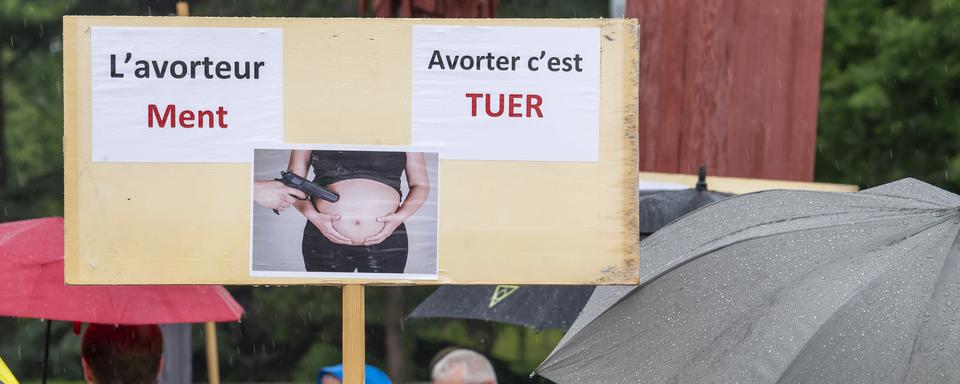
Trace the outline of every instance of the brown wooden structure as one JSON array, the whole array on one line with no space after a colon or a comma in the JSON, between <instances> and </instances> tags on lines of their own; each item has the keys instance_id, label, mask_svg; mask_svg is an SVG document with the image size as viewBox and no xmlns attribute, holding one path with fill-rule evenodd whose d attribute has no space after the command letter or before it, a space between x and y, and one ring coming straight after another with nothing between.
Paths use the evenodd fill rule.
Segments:
<instances>
[{"instance_id":1,"label":"brown wooden structure","mask_svg":"<svg viewBox=\"0 0 960 384\"><path fill-rule=\"evenodd\" d=\"M639 131L641 147L640 166L641 171L676 173L695 173L699 165L706 165L712 175L809 181L813 178L824 4L824 0L628 0L626 16L640 20L640 96Z\"/></svg>"}]
</instances>

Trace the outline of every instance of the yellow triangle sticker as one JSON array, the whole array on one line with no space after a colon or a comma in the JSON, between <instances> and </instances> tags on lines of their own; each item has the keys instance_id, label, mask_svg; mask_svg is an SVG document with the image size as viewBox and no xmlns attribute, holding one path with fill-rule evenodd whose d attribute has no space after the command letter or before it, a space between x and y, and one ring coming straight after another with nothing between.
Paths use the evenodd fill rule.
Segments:
<instances>
[{"instance_id":1,"label":"yellow triangle sticker","mask_svg":"<svg viewBox=\"0 0 960 384\"><path fill-rule=\"evenodd\" d=\"M12 373L0 357L0 384L19 384L18 380L14 377Z\"/></svg>"},{"instance_id":2,"label":"yellow triangle sticker","mask_svg":"<svg viewBox=\"0 0 960 384\"><path fill-rule=\"evenodd\" d=\"M489 308L493 307L509 296L516 291L520 287L517 285L500 285L496 286L490 301Z\"/></svg>"}]
</instances>

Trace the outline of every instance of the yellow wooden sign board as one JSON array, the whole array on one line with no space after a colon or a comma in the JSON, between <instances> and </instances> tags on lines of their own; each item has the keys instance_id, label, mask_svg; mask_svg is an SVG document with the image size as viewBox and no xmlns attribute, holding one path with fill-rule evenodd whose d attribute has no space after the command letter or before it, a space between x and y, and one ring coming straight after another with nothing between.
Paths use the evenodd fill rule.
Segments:
<instances>
[{"instance_id":1,"label":"yellow wooden sign board","mask_svg":"<svg viewBox=\"0 0 960 384\"><path fill-rule=\"evenodd\" d=\"M638 28L635 20L487 20L64 17L64 153L65 159L66 281L71 284L547 284L634 284L639 261L637 193ZM219 29L251 29L259 36L281 35L279 46L263 39L251 55L276 49L282 69L271 74L269 61L260 75L282 77L278 102L282 103L277 150L310 149L316 155L316 146L353 146L364 149L418 147L412 124L423 105L416 105L414 75L421 64L414 57L414 34L423 26L585 29L596 30L598 81L596 159L578 158L571 161L516 160L527 153L515 149L504 160L448 158L442 145L425 163L438 162L430 173L437 227L435 278L419 278L391 275L387 278L359 278L346 273L314 277L308 274L257 274L251 258L254 220L298 217L296 212L273 213L252 203L251 186L258 165L240 161L216 162L190 160L198 153L182 152L185 161L155 161L156 148L110 152L110 140L123 142L127 127L97 126L94 119L110 119L103 111L126 101L92 96L116 91L109 81L135 81L144 74L137 51L96 56L106 47L91 44L95 33L106 43L122 44L128 31L114 28L159 29L187 47L191 35ZM208 123L203 135L239 129L240 111L216 114L216 105L184 115L181 110L166 112L166 101L150 92L154 79L145 79L130 90L131 95L158 106L131 112L144 123L128 129L152 133L164 124L194 125ZM198 55L192 67L189 56L167 68L185 84L210 80L192 91L203 95L207 84L245 85L239 65L204 64ZM559 99L538 95L513 98L507 95L507 113L529 118ZM572 55L549 62L545 53L542 68L574 71L581 62ZM523 67L528 59L478 59L485 51L470 59L507 72L511 63ZM144 64L154 77L162 65ZM426 37L444 39L445 31ZM258 68L254 58L247 77ZM101 63L111 74L96 72ZM471 100L482 108L481 95ZM102 132L116 132L119 136L104 137ZM470 94L458 102L471 103ZM184 148L170 147L171 155Z\"/></svg>"}]
</instances>

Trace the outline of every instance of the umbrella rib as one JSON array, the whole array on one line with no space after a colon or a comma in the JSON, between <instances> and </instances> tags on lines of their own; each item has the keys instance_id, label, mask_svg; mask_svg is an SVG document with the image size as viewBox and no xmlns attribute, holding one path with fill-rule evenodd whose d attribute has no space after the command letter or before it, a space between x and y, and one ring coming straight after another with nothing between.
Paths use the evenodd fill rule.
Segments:
<instances>
[{"instance_id":1,"label":"umbrella rib","mask_svg":"<svg viewBox=\"0 0 960 384\"><path fill-rule=\"evenodd\" d=\"M681 261L673 264L667 264L663 270L657 271L645 276L641 276L641 283L634 289L638 289L655 280L661 276L701 257L716 251L745 242L763 239L793 233L799 233L814 230L827 229L837 227L844 227L850 225L847 223L839 223L823 226L815 226L787 231L784 231L746 238L737 240L728 244L700 251L693 255L685 258ZM907 237L910 237L929 228L940 224L953 218L946 217L920 229ZM898 221L904 218L900 216L898 217L886 217L875 220L865 220L861 222L880 222L893 220ZM733 233L739 233L743 231L776 222L764 223L758 224ZM710 242L701 245L695 248L701 248ZM731 234L723 234L721 238L729 236ZM618 300L614 305L620 302Z\"/></svg>"},{"instance_id":2,"label":"umbrella rib","mask_svg":"<svg viewBox=\"0 0 960 384\"><path fill-rule=\"evenodd\" d=\"M843 258L835 258L790 280L791 283L795 281L803 280L813 274L818 273L821 269L830 267L845 261ZM718 340L723 337L724 333L732 327L740 325L740 321L734 321L721 332L719 332L707 346L713 345ZM891 244L898 243L925 231L929 228L943 223L945 221L941 221L936 224L927 226L916 231L905 237L902 240ZM781 287L767 295L768 298L777 297L785 289ZM891 265L886 268L882 269L878 276L881 276L900 263L895 263L891 262ZM694 355L690 360L696 360L708 348L706 347ZM749 313L749 310L738 316L738 319ZM689 361L680 371L682 372L689 365ZM861 290L857 290L851 298L858 296L857 293ZM768 300L768 303L772 304L773 300ZM797 352L802 354L803 348ZM867 252L868 255L876 250ZM830 319L828 318L824 323L828 322Z\"/></svg>"},{"instance_id":3,"label":"umbrella rib","mask_svg":"<svg viewBox=\"0 0 960 384\"><path fill-rule=\"evenodd\" d=\"M930 204L943 206L943 202L932 201L926 200L922 200L912 196L897 194L878 193L872 192L868 189L860 192L866 195L870 195L887 198L891 198L901 200L912 201Z\"/></svg>"},{"instance_id":4,"label":"umbrella rib","mask_svg":"<svg viewBox=\"0 0 960 384\"><path fill-rule=\"evenodd\" d=\"M763 226L779 224L817 218L846 215L844 214L860 213L858 212L847 212L819 214L793 217L769 221L760 223L725 234L719 238L700 244L697 248L703 247L710 243L720 239L732 236ZM891 211L895 211L901 214L882 217L874 219L867 219L859 221L863 223L880 222L892 219L897 220L901 220L905 217L916 215L923 215L938 211L953 210L950 208L941 208L939 209L909 209L910 213L901 213L905 210L900 209L896 210L889 210L885 209L879 210L884 212ZM777 232L762 236L754 237L750 239L757 239L777 235L804 231L809 229L826 228L849 225L849 223L837 223L834 224Z\"/></svg>"},{"instance_id":5,"label":"umbrella rib","mask_svg":"<svg viewBox=\"0 0 960 384\"><path fill-rule=\"evenodd\" d=\"M928 300L925 306L928 310L934 301L934 297L940 289L946 271L945 264L952 261L955 263L957 261L951 259L951 255L957 255L957 250L960 249L960 233L959 231L942 265L933 289L930 295L930 300ZM910 370L910 366L913 361L914 355L917 349L920 332L923 327L923 324L916 329L913 338L911 350L907 360L907 364L900 381L902 383L906 382L907 376Z\"/></svg>"},{"instance_id":6,"label":"umbrella rib","mask_svg":"<svg viewBox=\"0 0 960 384\"><path fill-rule=\"evenodd\" d=\"M874 279L862 287L858 288L850 298L827 318L810 337L805 340L803 345L794 356L800 356L810 347L810 342L816 338L823 330L825 325L832 322L842 310L851 305L854 301L854 299L859 297L870 288L879 283L882 279ZM793 367L798 360L794 359L780 373L776 383L779 384L782 382L784 373L788 372ZM890 267L884 269L884 273L888 272ZM877 275L881 276L882 274Z\"/></svg>"},{"instance_id":7,"label":"umbrella rib","mask_svg":"<svg viewBox=\"0 0 960 384\"><path fill-rule=\"evenodd\" d=\"M236 308L232 305L233 299L228 292L224 286L222 290L216 290L218 297L220 297L222 302L237 318L241 318L243 314L243 310L242 307Z\"/></svg>"}]
</instances>

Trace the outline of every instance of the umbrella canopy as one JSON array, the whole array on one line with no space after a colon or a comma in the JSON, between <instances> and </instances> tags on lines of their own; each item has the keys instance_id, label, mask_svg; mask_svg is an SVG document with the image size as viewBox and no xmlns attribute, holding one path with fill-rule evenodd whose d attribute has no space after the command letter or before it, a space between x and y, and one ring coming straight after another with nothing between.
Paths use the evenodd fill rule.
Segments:
<instances>
[{"instance_id":1,"label":"umbrella canopy","mask_svg":"<svg viewBox=\"0 0 960 384\"><path fill-rule=\"evenodd\" d=\"M641 286L629 288L598 288L569 332L535 372L558 383L960 383L960 231L960 197L911 178L857 193L773 191L736 196L695 212L651 235L641 245Z\"/></svg>"},{"instance_id":2,"label":"umbrella canopy","mask_svg":"<svg viewBox=\"0 0 960 384\"><path fill-rule=\"evenodd\" d=\"M729 194L705 190L691 189L684 190L658 190L640 191L639 198L640 232L642 236L649 235L686 214L714 202L728 198Z\"/></svg>"},{"instance_id":3,"label":"umbrella canopy","mask_svg":"<svg viewBox=\"0 0 960 384\"><path fill-rule=\"evenodd\" d=\"M64 236L62 218L45 218L0 224L0 316L23 317L94 323L135 325L140 324L185 323L216 321L238 321L243 313L243 309L222 286L65 286L64 281L63 248Z\"/></svg>"},{"instance_id":4,"label":"umbrella canopy","mask_svg":"<svg viewBox=\"0 0 960 384\"><path fill-rule=\"evenodd\" d=\"M450 285L441 287L411 312L408 318L425 318L442 317L486 320L520 325L536 329L567 329L580 312L594 290L594 286L552 286L530 285L525 286L505 285L454 286ZM701 189L681 190L643 190L639 192L640 205L641 239L667 224L696 209L725 198L730 195Z\"/></svg>"},{"instance_id":5,"label":"umbrella canopy","mask_svg":"<svg viewBox=\"0 0 960 384\"><path fill-rule=\"evenodd\" d=\"M519 286L515 285L451 286L439 288L409 314L408 318L425 318L440 317L487 320L520 325L540 330L545 329L566 329L571 325L593 291L594 286L563 286L541 285Z\"/></svg>"}]
</instances>

